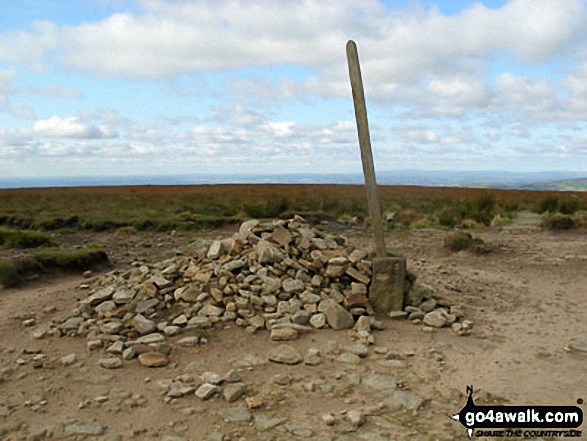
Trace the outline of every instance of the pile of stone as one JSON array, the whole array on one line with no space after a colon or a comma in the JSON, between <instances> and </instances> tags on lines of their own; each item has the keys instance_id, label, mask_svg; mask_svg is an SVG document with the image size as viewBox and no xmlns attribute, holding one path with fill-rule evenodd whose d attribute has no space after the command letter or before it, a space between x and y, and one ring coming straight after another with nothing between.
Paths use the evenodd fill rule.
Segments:
<instances>
[{"instance_id":1,"label":"pile of stone","mask_svg":"<svg viewBox=\"0 0 587 441\"><path fill-rule=\"evenodd\" d=\"M194 345L206 340L202 331L220 322L233 322L251 332L269 329L273 340L289 340L297 337L297 333L327 327L338 329L352 328L357 317L373 313L368 302L367 295L372 266L366 251L353 248L344 237L326 234L311 228L300 216L292 219L261 223L256 220L244 222L232 237L212 242L207 249L190 256L179 256L151 267L139 264L127 271L114 271L85 285L91 293L80 302L73 315L59 326L59 333L89 337L88 348L94 350L109 344L108 353L129 358L148 352L147 346L157 345L165 353L166 338L182 334L178 345Z\"/></svg>"},{"instance_id":2,"label":"pile of stone","mask_svg":"<svg viewBox=\"0 0 587 441\"><path fill-rule=\"evenodd\" d=\"M355 327L364 328L373 313L367 295L371 277L371 263L368 252L351 246L345 237L325 233L310 227L303 218L297 216L292 219L262 223L256 220L244 222L232 237L211 242L207 247L190 255L181 255L150 267L139 263L126 272L116 270L101 278L94 279L84 286L90 294L80 301L73 315L59 325L55 332L62 335L76 335L88 337L88 350L107 349L99 363L105 368L116 368L122 365L121 359L138 358L143 365L155 367L167 365L170 349L168 337L179 336L174 344L192 346L206 342L207 330L218 323L232 322L252 333L264 329L270 330L272 341L294 340L301 333L321 328L344 329ZM449 318L442 326L459 320L447 313ZM427 315L422 317L425 324L429 320Z\"/></svg>"}]
</instances>

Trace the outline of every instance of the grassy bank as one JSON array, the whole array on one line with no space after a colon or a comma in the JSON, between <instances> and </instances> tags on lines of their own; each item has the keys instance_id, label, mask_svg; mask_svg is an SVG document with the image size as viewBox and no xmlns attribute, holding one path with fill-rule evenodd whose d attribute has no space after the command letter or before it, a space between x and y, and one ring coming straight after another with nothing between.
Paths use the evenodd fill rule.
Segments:
<instances>
[{"instance_id":1,"label":"grassy bank","mask_svg":"<svg viewBox=\"0 0 587 441\"><path fill-rule=\"evenodd\" d=\"M364 186L342 185L202 185L197 186L140 186L20 189L0 190L0 225L41 230L54 230L66 228L77 228L99 231L130 227L140 231L194 230L217 227L248 218L270 218L301 214L316 220L324 218L342 219L359 224L368 215ZM587 193L572 193L404 186L381 186L379 190L382 209L388 216L390 226L441 227L488 225L506 223L522 208L538 212L566 212L571 215L581 210L587 210Z\"/></svg>"},{"instance_id":2,"label":"grassy bank","mask_svg":"<svg viewBox=\"0 0 587 441\"><path fill-rule=\"evenodd\" d=\"M71 250L51 249L39 250L25 256L8 259L0 259L0 285L7 287L16 285L25 278L31 275L57 270L67 272L76 271L78 272L108 264L108 258L105 252L99 249L87 249Z\"/></svg>"}]
</instances>

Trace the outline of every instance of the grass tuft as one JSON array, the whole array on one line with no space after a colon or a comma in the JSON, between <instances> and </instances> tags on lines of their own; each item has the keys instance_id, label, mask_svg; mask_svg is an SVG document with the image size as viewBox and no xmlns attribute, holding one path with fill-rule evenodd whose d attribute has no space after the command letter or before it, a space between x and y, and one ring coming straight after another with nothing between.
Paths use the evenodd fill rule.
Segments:
<instances>
[{"instance_id":1,"label":"grass tuft","mask_svg":"<svg viewBox=\"0 0 587 441\"><path fill-rule=\"evenodd\" d=\"M6 249L13 249L17 248L19 249L34 248L42 246L48 246L52 244L51 238L43 232L32 230L17 230L0 227L0 246Z\"/></svg>"},{"instance_id":2,"label":"grass tuft","mask_svg":"<svg viewBox=\"0 0 587 441\"><path fill-rule=\"evenodd\" d=\"M72 271L79 271L88 269L109 263L107 254L101 249L88 248L88 249L71 250L55 249L38 250L31 254L26 256L10 259L4 259L0 260L0 284L6 287L14 286L27 276L36 273L57 270L69 272Z\"/></svg>"}]
</instances>

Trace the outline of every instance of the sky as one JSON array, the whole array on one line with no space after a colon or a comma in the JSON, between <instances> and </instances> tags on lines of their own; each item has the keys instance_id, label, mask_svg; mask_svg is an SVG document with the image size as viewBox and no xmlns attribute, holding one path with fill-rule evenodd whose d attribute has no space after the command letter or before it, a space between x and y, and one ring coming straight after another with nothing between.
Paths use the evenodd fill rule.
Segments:
<instances>
[{"instance_id":1,"label":"sky","mask_svg":"<svg viewBox=\"0 0 587 441\"><path fill-rule=\"evenodd\" d=\"M0 5L0 176L9 177L199 174L361 173L361 164L345 48L350 38L358 44L376 170L482 170L587 172L587 0L488 0L477 2L462 0L83 0L1 0Z\"/></svg>"}]
</instances>

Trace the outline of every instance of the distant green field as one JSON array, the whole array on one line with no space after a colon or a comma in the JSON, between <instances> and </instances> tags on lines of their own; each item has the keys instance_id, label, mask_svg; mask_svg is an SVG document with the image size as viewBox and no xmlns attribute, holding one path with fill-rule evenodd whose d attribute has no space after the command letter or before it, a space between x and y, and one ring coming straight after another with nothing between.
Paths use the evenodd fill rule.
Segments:
<instances>
[{"instance_id":1,"label":"distant green field","mask_svg":"<svg viewBox=\"0 0 587 441\"><path fill-rule=\"evenodd\" d=\"M587 178L583 179L563 180L545 182L541 183L530 184L523 186L523 189L532 190L541 190L564 191L587 191Z\"/></svg>"},{"instance_id":2,"label":"distant green field","mask_svg":"<svg viewBox=\"0 0 587 441\"><path fill-rule=\"evenodd\" d=\"M348 222L363 222L368 212L364 186L357 185L299 185L253 184L247 185L148 186L92 187L25 189L0 190L0 225L38 230L83 229L98 231L126 228L130 231L198 230L204 228L213 228L251 218L265 218L288 217L294 214L306 216L315 221L344 219ZM402 186L379 186L382 209L390 226L421 227L444 227L501 224L514 217L517 210L526 209L541 213L546 211L570 214L587 209L587 192L544 192L509 190Z\"/></svg>"}]
</instances>

